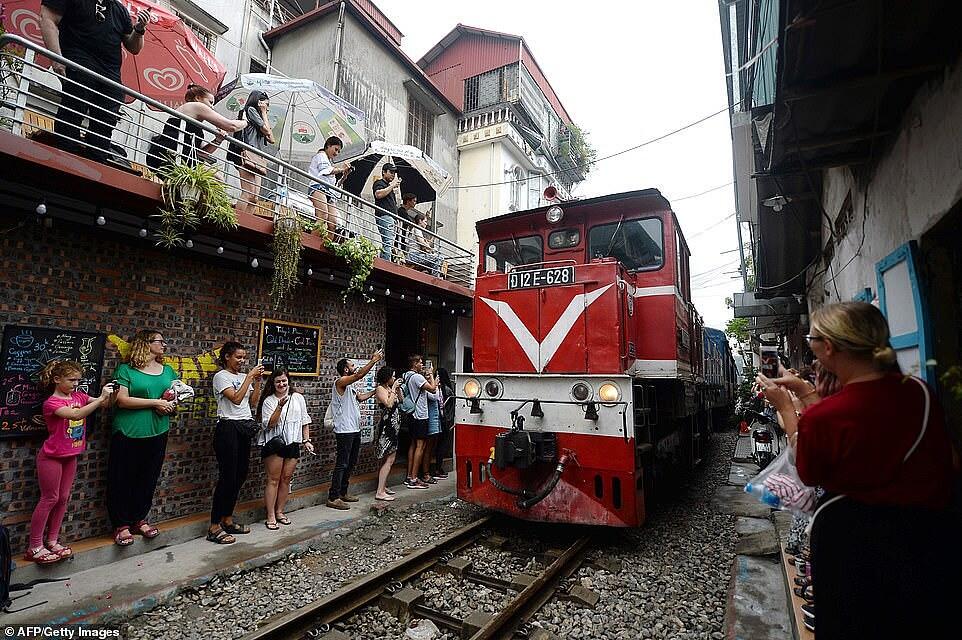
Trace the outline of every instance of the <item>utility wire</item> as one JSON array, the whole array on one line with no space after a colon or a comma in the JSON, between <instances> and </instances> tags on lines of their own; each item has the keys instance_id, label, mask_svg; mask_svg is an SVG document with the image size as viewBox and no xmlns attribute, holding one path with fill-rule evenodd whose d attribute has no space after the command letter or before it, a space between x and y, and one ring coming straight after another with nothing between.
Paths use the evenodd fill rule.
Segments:
<instances>
[{"instance_id":1,"label":"utility wire","mask_svg":"<svg viewBox=\"0 0 962 640\"><path fill-rule=\"evenodd\" d=\"M599 162L611 159L660 141L700 124L722 113L727 113L732 106L727 106L721 109L680 127L644 141L634 146L572 167L566 170L538 174L538 177L558 175L577 168L588 168ZM484 184L451 186L450 189L465 189L489 187L519 183L526 183L532 178L529 177L522 179L488 183ZM703 194L695 194L675 199L679 200L697 196ZM729 183L714 188L708 191L722 188L733 183Z\"/></svg>"}]
</instances>

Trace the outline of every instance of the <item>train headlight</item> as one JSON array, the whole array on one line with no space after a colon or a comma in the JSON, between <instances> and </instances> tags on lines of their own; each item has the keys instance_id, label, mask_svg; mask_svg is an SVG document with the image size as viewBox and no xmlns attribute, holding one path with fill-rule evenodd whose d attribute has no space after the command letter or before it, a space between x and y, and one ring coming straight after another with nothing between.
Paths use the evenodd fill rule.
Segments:
<instances>
[{"instance_id":1,"label":"train headlight","mask_svg":"<svg viewBox=\"0 0 962 640\"><path fill-rule=\"evenodd\" d=\"M561 207L557 205L553 205L547 210L546 214L546 218L548 222L554 224L558 222L562 219L564 215L564 211Z\"/></svg>"},{"instance_id":2,"label":"train headlight","mask_svg":"<svg viewBox=\"0 0 962 640\"><path fill-rule=\"evenodd\" d=\"M481 389L480 383L475 378L468 378L463 385L463 391L466 398L476 398L480 395Z\"/></svg>"},{"instance_id":3,"label":"train headlight","mask_svg":"<svg viewBox=\"0 0 962 640\"><path fill-rule=\"evenodd\" d=\"M571 387L571 395L572 399L578 402L584 402L591 398L592 394L592 389L587 383L578 381Z\"/></svg>"},{"instance_id":4,"label":"train headlight","mask_svg":"<svg viewBox=\"0 0 962 640\"><path fill-rule=\"evenodd\" d=\"M486 394L492 398L497 398L501 396L503 392L503 385L498 379L490 379L485 383L484 388Z\"/></svg>"},{"instance_id":5,"label":"train headlight","mask_svg":"<svg viewBox=\"0 0 962 640\"><path fill-rule=\"evenodd\" d=\"M615 384L609 383L603 383L599 389L599 399L604 403L614 403L620 401L620 389Z\"/></svg>"}]
</instances>

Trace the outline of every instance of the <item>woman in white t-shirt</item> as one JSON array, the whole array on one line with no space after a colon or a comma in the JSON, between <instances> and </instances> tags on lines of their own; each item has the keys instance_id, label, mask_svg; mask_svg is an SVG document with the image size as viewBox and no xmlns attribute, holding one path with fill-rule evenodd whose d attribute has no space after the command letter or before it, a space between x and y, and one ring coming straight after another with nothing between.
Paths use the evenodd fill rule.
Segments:
<instances>
[{"instance_id":1,"label":"woman in white t-shirt","mask_svg":"<svg viewBox=\"0 0 962 640\"><path fill-rule=\"evenodd\" d=\"M337 184L340 176L341 181L353 169L349 163L334 164L332 159L342 152L343 141L336 136L331 136L326 140L323 148L319 150L311 160L308 171L313 180L309 187L308 192L315 210L315 215L318 223L324 223L326 232L338 236L336 230L339 228L336 201L339 197L338 192L331 188Z\"/></svg>"},{"instance_id":2,"label":"woman in white t-shirt","mask_svg":"<svg viewBox=\"0 0 962 640\"><path fill-rule=\"evenodd\" d=\"M283 368L276 368L267 380L260 403L261 424L263 428L257 438L257 444L262 447L261 457L265 464L267 479L265 491L266 527L271 530L279 530L279 524L290 525L291 521L285 516L284 509L289 495L290 485L300 454L301 442L309 454L314 455L314 448L310 438L310 425L312 421L308 413L304 395L291 391L288 371Z\"/></svg>"},{"instance_id":3,"label":"woman in white t-shirt","mask_svg":"<svg viewBox=\"0 0 962 640\"><path fill-rule=\"evenodd\" d=\"M246 373L240 373L247 363L247 352L239 342L229 341L222 346L218 359L223 368L213 376L213 389L217 402L217 422L215 428L213 445L218 465L218 479L213 495L210 526L207 539L218 544L231 544L236 541L234 534L250 534L250 527L234 522L233 513L239 494L248 474L251 440L258 428L253 419L251 407L260 401L260 381L265 369L259 364Z\"/></svg>"}]
</instances>

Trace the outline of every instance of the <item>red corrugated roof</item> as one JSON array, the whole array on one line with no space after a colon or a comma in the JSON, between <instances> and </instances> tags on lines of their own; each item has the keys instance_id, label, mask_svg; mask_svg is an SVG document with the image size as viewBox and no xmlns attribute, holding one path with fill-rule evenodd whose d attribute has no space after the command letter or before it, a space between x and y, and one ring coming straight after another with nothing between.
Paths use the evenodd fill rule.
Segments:
<instances>
[{"instance_id":1,"label":"red corrugated roof","mask_svg":"<svg viewBox=\"0 0 962 640\"><path fill-rule=\"evenodd\" d=\"M520 36L459 24L418 60L418 64L433 81L443 90L450 101L463 107L463 82L468 78L521 60L563 121L569 124L572 120L525 42Z\"/></svg>"}]
</instances>

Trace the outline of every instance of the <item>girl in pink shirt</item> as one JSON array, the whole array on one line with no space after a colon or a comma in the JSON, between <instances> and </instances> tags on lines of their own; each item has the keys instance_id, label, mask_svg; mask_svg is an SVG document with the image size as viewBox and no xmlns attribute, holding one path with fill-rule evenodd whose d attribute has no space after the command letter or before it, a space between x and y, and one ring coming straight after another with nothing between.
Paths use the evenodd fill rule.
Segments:
<instances>
[{"instance_id":1,"label":"girl in pink shirt","mask_svg":"<svg viewBox=\"0 0 962 640\"><path fill-rule=\"evenodd\" d=\"M41 389L53 392L43 405L43 414L49 434L38 454L36 463L41 493L41 497L31 519L29 548L23 557L39 564L49 564L72 556L72 550L57 541L76 473L78 456L84 451L86 444L86 418L99 407L107 403L114 388L112 384L105 384L99 397L93 399L77 389L83 373L81 364L71 361L51 361L40 373ZM46 543L43 535L46 529Z\"/></svg>"}]
</instances>

